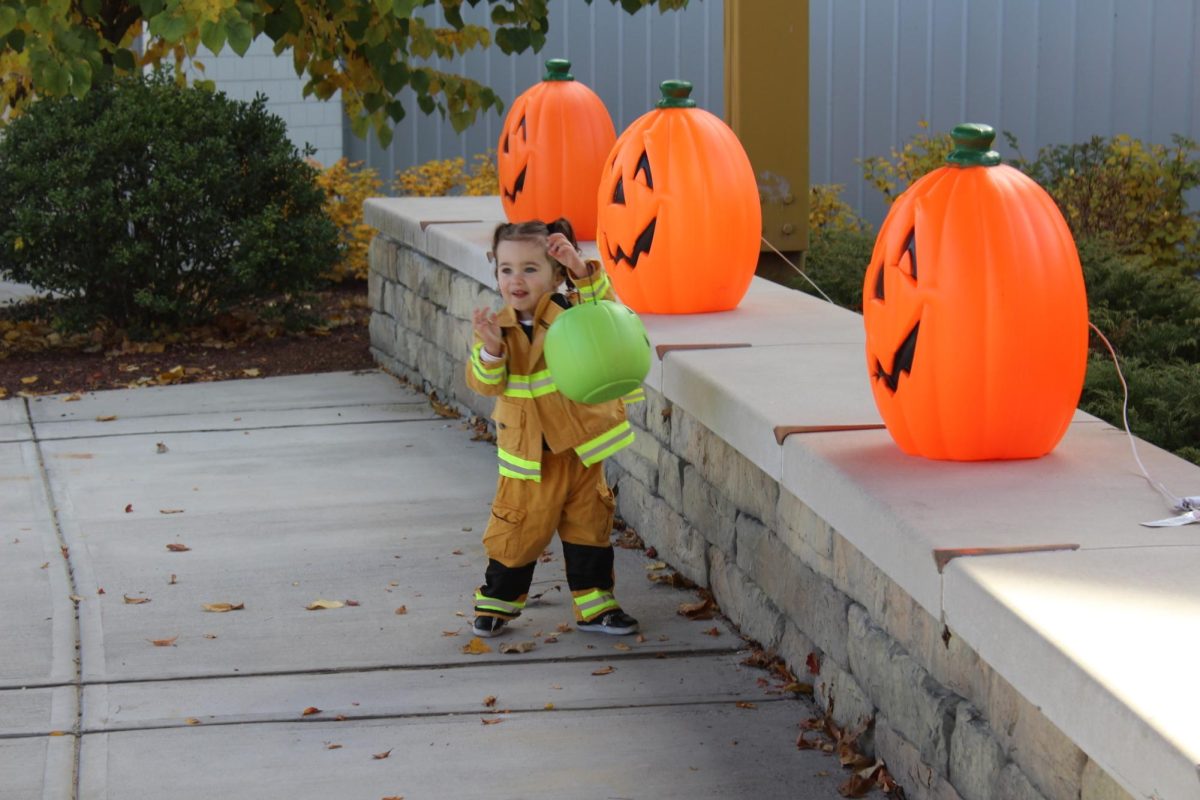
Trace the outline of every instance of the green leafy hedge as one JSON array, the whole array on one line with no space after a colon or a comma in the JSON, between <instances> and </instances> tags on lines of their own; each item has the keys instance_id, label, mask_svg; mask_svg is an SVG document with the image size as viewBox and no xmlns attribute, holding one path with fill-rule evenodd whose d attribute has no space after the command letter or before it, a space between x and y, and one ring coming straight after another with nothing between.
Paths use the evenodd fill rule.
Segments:
<instances>
[{"instance_id":1,"label":"green leafy hedge","mask_svg":"<svg viewBox=\"0 0 1200 800\"><path fill-rule=\"evenodd\" d=\"M88 326L103 319L134 330L197 323L230 306L253 298L303 289L337 261L337 230L322 210L324 195L315 180L316 172L287 139L284 122L266 111L263 97L248 104L199 89L179 87L164 73L141 80L127 79L96 88L80 101L70 97L44 99L7 125L0 137L0 274L62 296L62 309L70 322Z\"/></svg>"}]
</instances>

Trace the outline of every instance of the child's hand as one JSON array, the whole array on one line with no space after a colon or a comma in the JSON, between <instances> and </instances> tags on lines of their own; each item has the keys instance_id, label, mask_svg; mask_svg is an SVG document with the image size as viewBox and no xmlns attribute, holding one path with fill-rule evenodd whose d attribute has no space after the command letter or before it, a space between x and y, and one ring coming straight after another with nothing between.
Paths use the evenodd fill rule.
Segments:
<instances>
[{"instance_id":1,"label":"child's hand","mask_svg":"<svg viewBox=\"0 0 1200 800\"><path fill-rule=\"evenodd\" d=\"M497 315L488 308L482 307L474 310L473 315L473 324L474 330L480 337L489 353L495 356L503 355L503 347L501 330L497 322Z\"/></svg>"},{"instance_id":2,"label":"child's hand","mask_svg":"<svg viewBox=\"0 0 1200 800\"><path fill-rule=\"evenodd\" d=\"M555 232L549 235L547 241L547 254L567 268L574 278L587 278L589 273L588 267L582 258L580 253L563 234Z\"/></svg>"}]
</instances>

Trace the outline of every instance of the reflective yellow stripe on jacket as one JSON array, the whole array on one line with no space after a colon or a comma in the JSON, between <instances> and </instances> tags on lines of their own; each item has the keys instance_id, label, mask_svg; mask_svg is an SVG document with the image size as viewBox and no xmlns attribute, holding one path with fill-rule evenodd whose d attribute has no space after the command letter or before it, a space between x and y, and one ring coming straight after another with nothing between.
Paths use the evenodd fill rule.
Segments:
<instances>
[{"instance_id":1,"label":"reflective yellow stripe on jacket","mask_svg":"<svg viewBox=\"0 0 1200 800\"><path fill-rule=\"evenodd\" d=\"M634 432L629 422L625 420L602 434L574 448L584 466L588 467L612 455L624 447L632 443L634 439Z\"/></svg>"},{"instance_id":2,"label":"reflective yellow stripe on jacket","mask_svg":"<svg viewBox=\"0 0 1200 800\"><path fill-rule=\"evenodd\" d=\"M498 447L497 451L499 462L499 471L501 475L520 480L531 480L535 482L541 482L540 462L521 458Z\"/></svg>"},{"instance_id":3,"label":"reflective yellow stripe on jacket","mask_svg":"<svg viewBox=\"0 0 1200 800\"><path fill-rule=\"evenodd\" d=\"M582 302L591 302L596 300L603 299L610 293L611 287L611 283L606 273L601 271L597 277L590 282L586 282L575 281L580 300Z\"/></svg>"},{"instance_id":4,"label":"reflective yellow stripe on jacket","mask_svg":"<svg viewBox=\"0 0 1200 800\"><path fill-rule=\"evenodd\" d=\"M485 363L482 358L481 353L483 346L483 342L476 342L472 348L471 364L475 377L484 383L494 385L498 384L503 380L506 368L505 361L495 362L493 366Z\"/></svg>"},{"instance_id":5,"label":"reflective yellow stripe on jacket","mask_svg":"<svg viewBox=\"0 0 1200 800\"><path fill-rule=\"evenodd\" d=\"M549 368L529 375L510 373L504 395L508 397L535 398L556 392L557 388Z\"/></svg>"},{"instance_id":6,"label":"reflective yellow stripe on jacket","mask_svg":"<svg viewBox=\"0 0 1200 800\"><path fill-rule=\"evenodd\" d=\"M638 388L624 395L621 399L627 404L645 401L645 393L643 387L639 386Z\"/></svg>"}]
</instances>

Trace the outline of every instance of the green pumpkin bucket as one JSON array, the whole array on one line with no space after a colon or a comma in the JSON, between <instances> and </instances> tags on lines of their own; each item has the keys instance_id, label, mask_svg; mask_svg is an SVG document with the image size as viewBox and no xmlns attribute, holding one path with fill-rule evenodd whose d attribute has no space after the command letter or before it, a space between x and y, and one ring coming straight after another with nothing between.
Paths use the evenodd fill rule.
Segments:
<instances>
[{"instance_id":1,"label":"green pumpkin bucket","mask_svg":"<svg viewBox=\"0 0 1200 800\"><path fill-rule=\"evenodd\" d=\"M640 386L650 369L650 343L644 327L636 313L621 304L606 300L578 304L562 312L547 330L544 348L545 359L559 392L574 401L586 404L596 404L622 397Z\"/></svg>"}]
</instances>

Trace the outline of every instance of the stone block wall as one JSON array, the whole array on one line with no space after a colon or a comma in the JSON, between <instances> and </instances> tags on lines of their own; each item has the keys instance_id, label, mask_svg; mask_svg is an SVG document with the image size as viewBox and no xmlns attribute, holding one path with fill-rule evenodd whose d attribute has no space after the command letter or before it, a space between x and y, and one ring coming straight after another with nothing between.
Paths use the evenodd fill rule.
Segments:
<instances>
[{"instance_id":1,"label":"stone block wall","mask_svg":"<svg viewBox=\"0 0 1200 800\"><path fill-rule=\"evenodd\" d=\"M607 462L608 477L618 495L618 512L662 558L691 580L710 589L725 614L748 636L780 654L799 676L811 661L820 666L811 679L818 702L841 727L863 727L862 747L881 758L912 800L1124 800L1130 796L1035 707L825 521L736 450L659 392L646 388L646 401L628 407L638 441ZM496 303L495 290L382 234L372 242L370 284L372 352L382 367L451 403L487 417L494 401L474 395L465 385L464 370L469 352L472 308Z\"/></svg>"}]
</instances>

